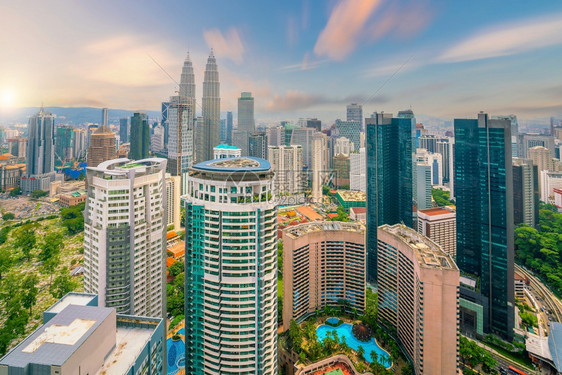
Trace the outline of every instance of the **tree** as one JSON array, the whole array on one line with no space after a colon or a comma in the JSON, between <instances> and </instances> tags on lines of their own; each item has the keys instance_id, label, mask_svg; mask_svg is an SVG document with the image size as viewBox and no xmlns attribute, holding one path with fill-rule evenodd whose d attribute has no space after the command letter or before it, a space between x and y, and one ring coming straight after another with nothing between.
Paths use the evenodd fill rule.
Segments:
<instances>
[{"instance_id":1,"label":"tree","mask_svg":"<svg viewBox=\"0 0 562 375\"><path fill-rule=\"evenodd\" d=\"M36 199L43 197L48 195L48 192L41 190L33 190L35 191L31 192L30 197Z\"/></svg>"},{"instance_id":2,"label":"tree","mask_svg":"<svg viewBox=\"0 0 562 375\"><path fill-rule=\"evenodd\" d=\"M50 287L50 292L53 297L59 299L76 288L76 282L73 280L66 267L64 267L61 273L55 279Z\"/></svg>"},{"instance_id":3,"label":"tree","mask_svg":"<svg viewBox=\"0 0 562 375\"><path fill-rule=\"evenodd\" d=\"M9 194L11 197L15 197L22 194L21 188L19 187L15 187L17 188L12 189Z\"/></svg>"},{"instance_id":4,"label":"tree","mask_svg":"<svg viewBox=\"0 0 562 375\"><path fill-rule=\"evenodd\" d=\"M357 350L358 357L363 360L364 360L364 357L365 351L364 347L360 345Z\"/></svg>"},{"instance_id":5,"label":"tree","mask_svg":"<svg viewBox=\"0 0 562 375\"><path fill-rule=\"evenodd\" d=\"M60 256L58 253L53 255L47 259L43 261L42 268L44 272L49 274L50 275L49 282L49 286L53 285L52 284L52 279L54 272L59 264L60 264Z\"/></svg>"},{"instance_id":6,"label":"tree","mask_svg":"<svg viewBox=\"0 0 562 375\"><path fill-rule=\"evenodd\" d=\"M3 220L12 220L16 217L15 216L13 213L9 212L6 213L2 215Z\"/></svg>"},{"instance_id":7,"label":"tree","mask_svg":"<svg viewBox=\"0 0 562 375\"><path fill-rule=\"evenodd\" d=\"M51 233L47 234L41 246L39 256L39 260L44 262L48 260L52 257L58 255L64 246L63 239L61 235L52 231Z\"/></svg>"},{"instance_id":8,"label":"tree","mask_svg":"<svg viewBox=\"0 0 562 375\"><path fill-rule=\"evenodd\" d=\"M13 260L11 255L8 249L6 248L0 248L0 280L2 280L2 275L10 269L13 263Z\"/></svg>"},{"instance_id":9,"label":"tree","mask_svg":"<svg viewBox=\"0 0 562 375\"><path fill-rule=\"evenodd\" d=\"M168 267L169 274L174 277L184 272L184 262L179 261L175 261L170 267Z\"/></svg>"},{"instance_id":10,"label":"tree","mask_svg":"<svg viewBox=\"0 0 562 375\"><path fill-rule=\"evenodd\" d=\"M409 361L406 366L402 367L401 374L402 375L410 375L414 374L414 372L412 364Z\"/></svg>"},{"instance_id":11,"label":"tree","mask_svg":"<svg viewBox=\"0 0 562 375\"><path fill-rule=\"evenodd\" d=\"M438 206L446 206L454 204L454 202L450 200L450 193L447 191L440 189L432 189L432 197L435 202Z\"/></svg>"},{"instance_id":12,"label":"tree","mask_svg":"<svg viewBox=\"0 0 562 375\"><path fill-rule=\"evenodd\" d=\"M300 353L302 349L303 338L303 334L302 330L299 325L295 320L291 320L289 327L289 338L291 346L295 352Z\"/></svg>"},{"instance_id":13,"label":"tree","mask_svg":"<svg viewBox=\"0 0 562 375\"><path fill-rule=\"evenodd\" d=\"M28 261L31 257L31 250L35 247L36 243L36 238L34 229L32 224L26 224L17 229L14 234L14 247L21 250Z\"/></svg>"},{"instance_id":14,"label":"tree","mask_svg":"<svg viewBox=\"0 0 562 375\"><path fill-rule=\"evenodd\" d=\"M37 286L38 280L37 275L30 274L23 279L22 286L22 303L23 307L29 309L30 316L32 312L32 308L35 304L37 300L38 290Z\"/></svg>"}]
</instances>

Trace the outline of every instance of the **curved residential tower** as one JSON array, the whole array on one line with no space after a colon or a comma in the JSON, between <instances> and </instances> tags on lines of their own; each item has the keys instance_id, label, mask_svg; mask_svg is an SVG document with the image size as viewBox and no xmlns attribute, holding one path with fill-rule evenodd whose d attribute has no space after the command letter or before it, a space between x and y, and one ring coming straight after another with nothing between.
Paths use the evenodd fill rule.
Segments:
<instances>
[{"instance_id":1,"label":"curved residential tower","mask_svg":"<svg viewBox=\"0 0 562 375\"><path fill-rule=\"evenodd\" d=\"M187 185L186 205L185 260L185 287L186 293L185 312L186 374L254 374L273 375L278 373L277 366L277 206L273 196L273 172L269 163L263 159L247 157L212 160L197 164L190 169Z\"/></svg>"}]
</instances>

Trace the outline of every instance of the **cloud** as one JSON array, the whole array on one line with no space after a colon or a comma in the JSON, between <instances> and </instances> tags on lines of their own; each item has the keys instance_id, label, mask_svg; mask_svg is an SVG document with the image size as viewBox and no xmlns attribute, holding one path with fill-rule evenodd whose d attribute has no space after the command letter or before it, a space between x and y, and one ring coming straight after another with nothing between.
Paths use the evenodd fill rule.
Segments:
<instances>
[{"instance_id":1,"label":"cloud","mask_svg":"<svg viewBox=\"0 0 562 375\"><path fill-rule=\"evenodd\" d=\"M393 35L403 39L416 35L422 30L427 27L434 16L434 12L430 11L431 7L424 1L416 0L399 6L397 2L388 3L388 5L376 18L371 24L367 33L369 38L374 41L379 39L387 35Z\"/></svg>"},{"instance_id":2,"label":"cloud","mask_svg":"<svg viewBox=\"0 0 562 375\"><path fill-rule=\"evenodd\" d=\"M327 25L321 32L314 48L314 53L319 56L325 56L331 59L340 61L346 58L350 53L354 51L358 43L362 30L372 14L381 4L383 0L341 0L334 8L329 18Z\"/></svg>"},{"instance_id":3,"label":"cloud","mask_svg":"<svg viewBox=\"0 0 562 375\"><path fill-rule=\"evenodd\" d=\"M562 13L555 16L547 18L538 18L515 24L507 24L495 29L490 29L479 33L451 47L441 54L436 60L438 62L450 63L477 60L517 54L553 45L562 44Z\"/></svg>"},{"instance_id":4,"label":"cloud","mask_svg":"<svg viewBox=\"0 0 562 375\"><path fill-rule=\"evenodd\" d=\"M329 62L329 59L322 59L318 60L310 58L310 53L306 52L301 63L293 64L281 67L281 70L288 71L303 71L315 69L319 66Z\"/></svg>"},{"instance_id":5,"label":"cloud","mask_svg":"<svg viewBox=\"0 0 562 375\"><path fill-rule=\"evenodd\" d=\"M306 93L298 90L288 90L282 95L274 95L265 108L269 112L287 112L301 110L326 105L339 105L348 104L352 102L363 102L366 98L363 96L357 96L357 95L340 98L328 97L323 95ZM385 103L389 101L389 99L383 96L377 96L369 99L369 103Z\"/></svg>"},{"instance_id":6,"label":"cloud","mask_svg":"<svg viewBox=\"0 0 562 375\"><path fill-rule=\"evenodd\" d=\"M218 58L219 57L229 59L238 64L242 64L245 50L244 44L237 28L232 27L224 34L218 29L205 30L203 34L205 41L210 48L213 48Z\"/></svg>"}]
</instances>

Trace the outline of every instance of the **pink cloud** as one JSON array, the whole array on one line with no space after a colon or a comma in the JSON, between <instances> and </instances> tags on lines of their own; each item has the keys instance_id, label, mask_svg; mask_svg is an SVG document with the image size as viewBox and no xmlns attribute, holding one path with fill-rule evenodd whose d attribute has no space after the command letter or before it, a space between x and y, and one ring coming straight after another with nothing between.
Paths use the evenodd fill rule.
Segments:
<instances>
[{"instance_id":1,"label":"pink cloud","mask_svg":"<svg viewBox=\"0 0 562 375\"><path fill-rule=\"evenodd\" d=\"M209 47L214 49L215 53L218 57L229 59L238 64L242 64L245 50L244 44L237 28L232 27L224 34L218 29L205 30L203 35L206 43Z\"/></svg>"},{"instance_id":2,"label":"pink cloud","mask_svg":"<svg viewBox=\"0 0 562 375\"><path fill-rule=\"evenodd\" d=\"M335 60L343 60L356 48L363 29L372 14L381 4L383 0L342 0L336 5L331 14L327 24L321 33L314 48L314 53L319 56L325 56Z\"/></svg>"}]
</instances>

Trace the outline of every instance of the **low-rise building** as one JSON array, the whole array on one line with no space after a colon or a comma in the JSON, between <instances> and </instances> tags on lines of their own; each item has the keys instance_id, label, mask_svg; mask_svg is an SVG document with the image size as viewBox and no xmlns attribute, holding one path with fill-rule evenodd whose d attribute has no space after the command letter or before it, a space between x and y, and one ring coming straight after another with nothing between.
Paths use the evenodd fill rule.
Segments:
<instances>
[{"instance_id":1,"label":"low-rise building","mask_svg":"<svg viewBox=\"0 0 562 375\"><path fill-rule=\"evenodd\" d=\"M351 220L356 221L366 221L367 217L366 211L366 207L351 207L349 216Z\"/></svg>"},{"instance_id":2,"label":"low-rise building","mask_svg":"<svg viewBox=\"0 0 562 375\"><path fill-rule=\"evenodd\" d=\"M518 299L524 299L525 297L526 279L522 276L516 272L514 274L514 289L515 297Z\"/></svg>"},{"instance_id":3,"label":"low-rise building","mask_svg":"<svg viewBox=\"0 0 562 375\"><path fill-rule=\"evenodd\" d=\"M60 205L64 207L70 207L75 206L86 201L87 196L87 192L85 191L80 191L76 192L70 193L60 195L59 200Z\"/></svg>"},{"instance_id":4,"label":"low-rise building","mask_svg":"<svg viewBox=\"0 0 562 375\"><path fill-rule=\"evenodd\" d=\"M361 191L345 190L337 190L336 197L341 205L346 209L353 207L366 207L366 193Z\"/></svg>"},{"instance_id":5,"label":"low-rise building","mask_svg":"<svg viewBox=\"0 0 562 375\"><path fill-rule=\"evenodd\" d=\"M139 374L156 375L165 374L164 351L165 340L164 336L165 328L163 319L117 314L114 308L97 307L97 294L69 293L46 311L43 316L43 325L28 336L0 360L0 375L35 374L69 375L76 374L104 374L127 375Z\"/></svg>"},{"instance_id":6,"label":"low-rise building","mask_svg":"<svg viewBox=\"0 0 562 375\"><path fill-rule=\"evenodd\" d=\"M295 319L299 322L325 306L339 307L343 306L350 312L355 311L360 315L365 309L365 227L360 223L321 221L287 227L283 232L283 328L287 331L291 320Z\"/></svg>"}]
</instances>

